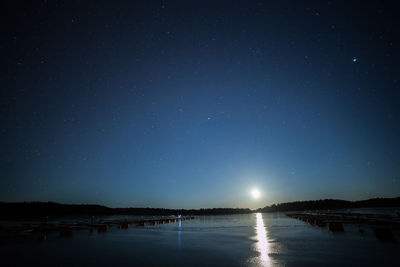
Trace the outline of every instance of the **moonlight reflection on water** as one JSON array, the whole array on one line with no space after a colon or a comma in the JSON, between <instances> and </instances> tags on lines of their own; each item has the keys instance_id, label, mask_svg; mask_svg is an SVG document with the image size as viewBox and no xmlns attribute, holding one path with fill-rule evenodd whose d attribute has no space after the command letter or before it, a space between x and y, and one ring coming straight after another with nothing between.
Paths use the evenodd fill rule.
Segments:
<instances>
[{"instance_id":1,"label":"moonlight reflection on water","mask_svg":"<svg viewBox=\"0 0 400 267\"><path fill-rule=\"evenodd\" d=\"M261 213L256 213L256 230L257 238L256 249L259 253L259 261L258 259L259 266L271 266L271 261L269 257L270 249L269 244L267 238L267 232L264 224L263 217Z\"/></svg>"}]
</instances>

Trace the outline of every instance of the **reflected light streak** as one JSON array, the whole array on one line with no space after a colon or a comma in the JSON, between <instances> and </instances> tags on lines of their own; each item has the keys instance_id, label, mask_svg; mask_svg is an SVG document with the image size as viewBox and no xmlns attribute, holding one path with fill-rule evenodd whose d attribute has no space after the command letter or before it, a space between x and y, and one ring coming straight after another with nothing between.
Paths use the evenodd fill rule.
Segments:
<instances>
[{"instance_id":1,"label":"reflected light streak","mask_svg":"<svg viewBox=\"0 0 400 267\"><path fill-rule=\"evenodd\" d=\"M256 213L256 228L257 238L258 242L256 244L256 248L259 253L260 253L259 260L260 266L269 266L271 265L271 261L269 257L270 248L269 245L267 238L267 233L266 229L264 225L263 218L261 213Z\"/></svg>"},{"instance_id":2,"label":"reflected light streak","mask_svg":"<svg viewBox=\"0 0 400 267\"><path fill-rule=\"evenodd\" d=\"M179 218L178 231L178 245L180 248L181 244L181 218Z\"/></svg>"}]
</instances>

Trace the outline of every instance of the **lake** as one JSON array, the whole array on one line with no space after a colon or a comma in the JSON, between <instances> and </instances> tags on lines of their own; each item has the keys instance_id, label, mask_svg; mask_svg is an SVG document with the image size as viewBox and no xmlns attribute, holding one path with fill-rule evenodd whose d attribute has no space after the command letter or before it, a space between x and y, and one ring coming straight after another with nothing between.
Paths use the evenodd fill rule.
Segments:
<instances>
[{"instance_id":1,"label":"lake","mask_svg":"<svg viewBox=\"0 0 400 267\"><path fill-rule=\"evenodd\" d=\"M196 266L400 266L400 248L399 243L377 241L369 227L363 227L365 233L359 233L357 225L345 225L345 233L331 233L325 228L319 228L288 217L281 213L256 213L240 215L198 216L193 220L175 223L141 227L132 226L128 229L118 229L112 226L107 233L91 233L85 230L75 232L72 238L62 238L56 233L48 234L46 242L35 239L10 241L0 244L0 253L2 266L107 266L175 266L179 265ZM399 233L395 233L396 239L400 240Z\"/></svg>"}]
</instances>

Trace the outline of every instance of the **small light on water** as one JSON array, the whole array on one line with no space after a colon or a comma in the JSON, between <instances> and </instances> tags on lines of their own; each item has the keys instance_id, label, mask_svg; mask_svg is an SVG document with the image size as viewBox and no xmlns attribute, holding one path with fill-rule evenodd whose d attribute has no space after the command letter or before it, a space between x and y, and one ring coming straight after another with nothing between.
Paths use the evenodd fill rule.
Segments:
<instances>
[{"instance_id":1,"label":"small light on water","mask_svg":"<svg viewBox=\"0 0 400 267\"><path fill-rule=\"evenodd\" d=\"M181 247L181 233L182 221L183 220L179 219L178 228L178 246ZM181 216L180 214L179 216Z\"/></svg>"}]
</instances>

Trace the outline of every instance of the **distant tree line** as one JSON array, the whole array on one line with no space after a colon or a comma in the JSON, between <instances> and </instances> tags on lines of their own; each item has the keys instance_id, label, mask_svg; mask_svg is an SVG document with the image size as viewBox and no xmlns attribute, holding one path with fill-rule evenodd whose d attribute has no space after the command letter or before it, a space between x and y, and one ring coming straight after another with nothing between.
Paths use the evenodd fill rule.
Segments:
<instances>
[{"instance_id":1,"label":"distant tree line","mask_svg":"<svg viewBox=\"0 0 400 267\"><path fill-rule=\"evenodd\" d=\"M395 198L375 198L366 200L356 201L349 201L333 199L329 199L308 201L300 201L275 204L257 210L257 212L279 212L294 211L317 210L342 209L354 208L377 207L400 207L400 197Z\"/></svg>"},{"instance_id":2,"label":"distant tree line","mask_svg":"<svg viewBox=\"0 0 400 267\"><path fill-rule=\"evenodd\" d=\"M241 214L252 213L253 211L249 209L231 208L194 209L173 209L151 208L110 208L102 205L82 204L63 204L52 202L24 202L12 203L0 202L0 217L15 217L26 218L43 217L50 216L54 217L63 216L97 216L120 215L156 215L165 216L182 214L180 215L206 215Z\"/></svg>"},{"instance_id":3,"label":"distant tree line","mask_svg":"<svg viewBox=\"0 0 400 267\"><path fill-rule=\"evenodd\" d=\"M147 216L156 215L160 216L179 215L219 215L242 214L246 214L254 212L280 212L293 211L316 210L342 209L353 208L376 207L400 207L400 197L395 198L377 198L359 201L349 201L333 199L329 199L308 201L300 201L276 204L255 210L251 210L247 208L221 208L199 209L173 209L151 208L110 208L102 205L84 204L63 204L52 202L20 202L14 203L4 202L0 202L0 218L8 217L33 218L41 217L82 216L97 216L120 215L140 215Z\"/></svg>"}]
</instances>

